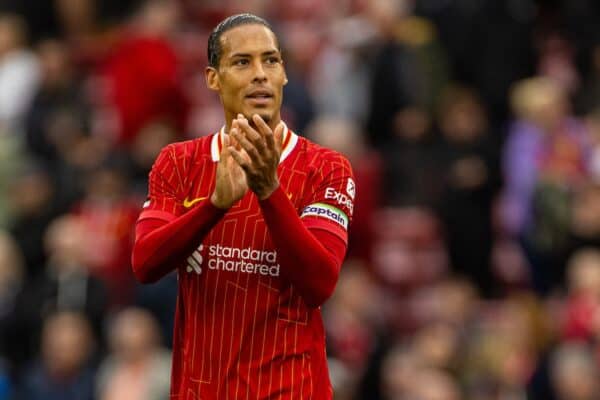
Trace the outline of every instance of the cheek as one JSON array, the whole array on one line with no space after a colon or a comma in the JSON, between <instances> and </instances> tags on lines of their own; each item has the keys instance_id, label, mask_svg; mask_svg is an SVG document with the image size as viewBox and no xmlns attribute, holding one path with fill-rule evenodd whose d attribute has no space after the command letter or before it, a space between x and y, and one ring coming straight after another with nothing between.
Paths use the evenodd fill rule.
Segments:
<instances>
[{"instance_id":1,"label":"cheek","mask_svg":"<svg viewBox=\"0 0 600 400\"><path fill-rule=\"evenodd\" d=\"M241 99L241 92L242 91L237 88L230 85L226 87L221 92L221 96L223 100L224 103L228 104L232 104L239 103Z\"/></svg>"}]
</instances>

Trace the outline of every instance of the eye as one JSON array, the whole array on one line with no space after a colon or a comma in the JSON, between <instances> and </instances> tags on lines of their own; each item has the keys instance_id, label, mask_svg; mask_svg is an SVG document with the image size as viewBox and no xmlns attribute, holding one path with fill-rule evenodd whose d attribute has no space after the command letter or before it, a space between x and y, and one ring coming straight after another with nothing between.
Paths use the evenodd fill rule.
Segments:
<instances>
[{"instance_id":1,"label":"eye","mask_svg":"<svg viewBox=\"0 0 600 400\"><path fill-rule=\"evenodd\" d=\"M233 65L236 66L245 66L249 64L249 61L246 59L240 58L242 59L237 59L233 61Z\"/></svg>"},{"instance_id":2,"label":"eye","mask_svg":"<svg viewBox=\"0 0 600 400\"><path fill-rule=\"evenodd\" d=\"M266 59L267 64L275 64L279 63L279 57L275 56L271 56Z\"/></svg>"}]
</instances>

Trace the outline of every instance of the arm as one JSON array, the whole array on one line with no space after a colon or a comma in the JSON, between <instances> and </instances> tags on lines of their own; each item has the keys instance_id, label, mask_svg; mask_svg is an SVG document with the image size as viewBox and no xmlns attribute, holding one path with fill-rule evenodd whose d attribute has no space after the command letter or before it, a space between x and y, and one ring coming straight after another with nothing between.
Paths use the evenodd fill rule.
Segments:
<instances>
[{"instance_id":1,"label":"arm","mask_svg":"<svg viewBox=\"0 0 600 400\"><path fill-rule=\"evenodd\" d=\"M272 239L277 249L280 262L285 267L281 270L283 276L297 289L309 307L317 307L324 303L331 295L335 287L346 250L346 244L341 238L325 229L313 227L309 229L298 215L295 208L282 189L279 187L265 200L259 202Z\"/></svg>"},{"instance_id":2,"label":"arm","mask_svg":"<svg viewBox=\"0 0 600 400\"><path fill-rule=\"evenodd\" d=\"M172 270L178 259L187 257L224 215L226 211L216 207L209 201L204 201L186 214L169 221L158 218L148 218L140 219L136 225L136 237L132 254L132 265L136 278L143 283L153 283Z\"/></svg>"},{"instance_id":3,"label":"arm","mask_svg":"<svg viewBox=\"0 0 600 400\"><path fill-rule=\"evenodd\" d=\"M148 208L142 212L136 226L136 237L132 254L132 262L133 270L138 280L143 283L154 282L171 271L177 265L179 260L189 256L233 204L243 197L247 190L247 185L243 172L232 159L228 149L229 140L226 136L217 168L215 188L209 201L205 200L189 211L183 213L175 186L162 172L166 170L171 177L179 175L173 173L176 168L167 150L162 152L159 156L150 175L149 200Z\"/></svg>"},{"instance_id":4,"label":"arm","mask_svg":"<svg viewBox=\"0 0 600 400\"><path fill-rule=\"evenodd\" d=\"M277 168L281 152L282 130L280 124L273 133L260 117L255 115L253 121L257 129L252 128L243 117L238 117L236 124L237 129L231 133L244 151L231 150L234 158L246 173L248 185L256 193L266 223L282 264L282 273L293 286L298 290L308 306L315 307L320 306L332 293L338 278L341 265L345 254L347 241L348 216L352 214L352 204L342 206L335 201L334 191L350 190L354 198L354 190L349 163L341 156L323 163L325 167L320 169L314 180L314 192L301 217L297 214L296 209L280 187L277 174ZM352 180L352 188L346 185Z\"/></svg>"}]
</instances>

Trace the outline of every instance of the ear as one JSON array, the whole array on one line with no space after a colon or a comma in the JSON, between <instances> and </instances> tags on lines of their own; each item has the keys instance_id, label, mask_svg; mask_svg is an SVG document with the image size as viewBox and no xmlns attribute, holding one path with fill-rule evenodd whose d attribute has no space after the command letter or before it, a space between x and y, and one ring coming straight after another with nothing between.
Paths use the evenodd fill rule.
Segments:
<instances>
[{"instance_id":1,"label":"ear","mask_svg":"<svg viewBox=\"0 0 600 400\"><path fill-rule=\"evenodd\" d=\"M220 90L220 86L218 76L218 71L213 67L206 67L205 71L205 75L206 83L208 88L214 91L218 91Z\"/></svg>"},{"instance_id":2,"label":"ear","mask_svg":"<svg viewBox=\"0 0 600 400\"><path fill-rule=\"evenodd\" d=\"M285 86L288 82L287 74L286 71L285 66L285 62L282 57L281 62L281 64L283 68L284 78L283 85Z\"/></svg>"}]
</instances>

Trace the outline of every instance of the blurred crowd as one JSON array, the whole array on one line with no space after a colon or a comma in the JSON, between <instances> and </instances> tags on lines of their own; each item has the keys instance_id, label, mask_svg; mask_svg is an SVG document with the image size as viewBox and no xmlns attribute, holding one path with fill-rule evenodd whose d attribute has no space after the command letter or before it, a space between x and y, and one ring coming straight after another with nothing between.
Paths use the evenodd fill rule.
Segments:
<instances>
[{"instance_id":1,"label":"blurred crowd","mask_svg":"<svg viewBox=\"0 0 600 400\"><path fill-rule=\"evenodd\" d=\"M600 3L593 0L40 0L1 0L0 5L0 400L166 399L168 395L173 314L177 283L175 273L148 287L135 283L129 266L133 227L146 193L147 175L159 150L169 142L208 135L220 129L223 118L218 98L205 87L206 40L214 25L231 13L251 12L269 19L280 38L289 80L285 88L283 118L298 133L345 154L353 164L358 191L347 259L334 295L323 308L331 375L337 400L600 400Z\"/></svg>"}]
</instances>

